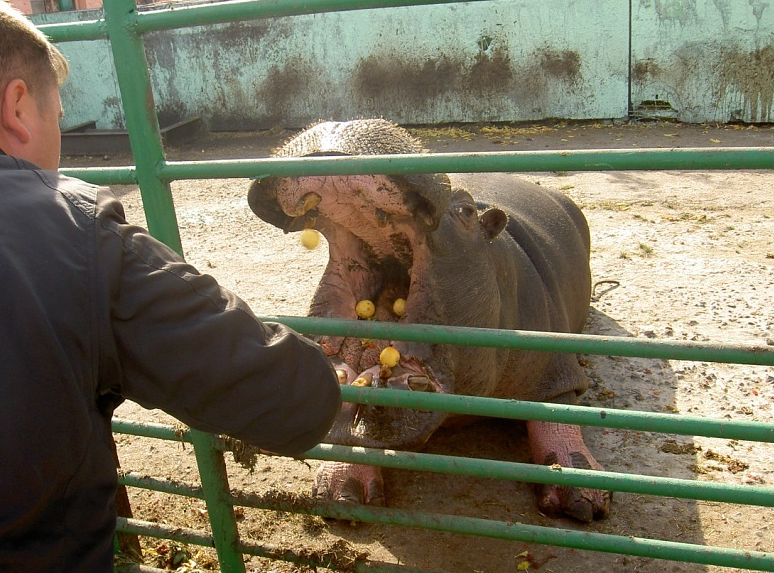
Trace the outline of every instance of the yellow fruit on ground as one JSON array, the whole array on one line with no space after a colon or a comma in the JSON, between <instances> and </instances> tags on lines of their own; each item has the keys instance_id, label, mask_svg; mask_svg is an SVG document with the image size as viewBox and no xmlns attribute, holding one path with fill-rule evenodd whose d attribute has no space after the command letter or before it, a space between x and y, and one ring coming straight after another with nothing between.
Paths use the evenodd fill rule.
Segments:
<instances>
[{"instance_id":1,"label":"yellow fruit on ground","mask_svg":"<svg viewBox=\"0 0 774 573\"><path fill-rule=\"evenodd\" d=\"M402 298L399 298L394 301L393 306L393 311L396 316L401 317L405 314L405 310L406 300Z\"/></svg>"},{"instance_id":2,"label":"yellow fruit on ground","mask_svg":"<svg viewBox=\"0 0 774 573\"><path fill-rule=\"evenodd\" d=\"M304 229L300 235L300 241L302 245L306 248L311 250L317 248L320 243L320 236L319 232L313 229Z\"/></svg>"},{"instance_id":3,"label":"yellow fruit on ground","mask_svg":"<svg viewBox=\"0 0 774 573\"><path fill-rule=\"evenodd\" d=\"M386 346L382 351L379 358L381 363L390 368L395 367L398 363L400 358L400 354L398 350L392 346Z\"/></svg>"},{"instance_id":4,"label":"yellow fruit on ground","mask_svg":"<svg viewBox=\"0 0 774 573\"><path fill-rule=\"evenodd\" d=\"M373 302L369 300L365 299L359 301L356 305L356 312L358 317L362 319L366 319L370 318L374 315L375 311L375 307Z\"/></svg>"}]
</instances>

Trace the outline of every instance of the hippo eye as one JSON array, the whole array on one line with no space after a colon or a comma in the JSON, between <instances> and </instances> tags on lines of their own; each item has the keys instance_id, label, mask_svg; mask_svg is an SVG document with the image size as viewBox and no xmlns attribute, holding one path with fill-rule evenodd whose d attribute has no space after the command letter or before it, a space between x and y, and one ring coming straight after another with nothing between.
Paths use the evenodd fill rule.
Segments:
<instances>
[{"instance_id":1,"label":"hippo eye","mask_svg":"<svg viewBox=\"0 0 774 573\"><path fill-rule=\"evenodd\" d=\"M463 204L455 208L456 213L459 218L463 220L472 218L476 216L477 212L476 208L472 205L468 204Z\"/></svg>"}]
</instances>

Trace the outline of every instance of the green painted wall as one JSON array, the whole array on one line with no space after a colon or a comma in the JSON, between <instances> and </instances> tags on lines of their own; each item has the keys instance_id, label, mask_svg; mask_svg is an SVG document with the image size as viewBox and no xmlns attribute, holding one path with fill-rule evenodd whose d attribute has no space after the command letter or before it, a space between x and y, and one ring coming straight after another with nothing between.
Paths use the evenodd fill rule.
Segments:
<instances>
[{"instance_id":1,"label":"green painted wall","mask_svg":"<svg viewBox=\"0 0 774 573\"><path fill-rule=\"evenodd\" d=\"M773 122L772 99L774 95L774 5L756 0L633 0L632 72L632 101L635 106L644 101L657 99L670 102L680 119L690 122L717 121Z\"/></svg>"},{"instance_id":2,"label":"green painted wall","mask_svg":"<svg viewBox=\"0 0 774 573\"><path fill-rule=\"evenodd\" d=\"M774 85L774 20L767 3L750 0L504 0L497 1L300 16L158 32L144 36L161 125L198 115L210 131L303 126L315 120L381 116L403 124L492 121L526 121L550 118L591 119L627 117L630 100L636 114L652 115L655 101L663 114L692 122L743 120L769 123ZM75 42L60 45L74 68L62 92L67 126L95 119L101 129L124 125L106 42ZM40 15L34 20L45 24L74 17L96 19L98 11Z\"/></svg>"}]
</instances>

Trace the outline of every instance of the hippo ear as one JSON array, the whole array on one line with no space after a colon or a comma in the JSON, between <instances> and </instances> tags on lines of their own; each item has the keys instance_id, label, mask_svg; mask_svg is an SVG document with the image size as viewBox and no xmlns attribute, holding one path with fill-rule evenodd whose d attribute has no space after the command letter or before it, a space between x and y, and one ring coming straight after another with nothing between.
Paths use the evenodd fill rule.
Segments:
<instances>
[{"instance_id":1,"label":"hippo ear","mask_svg":"<svg viewBox=\"0 0 774 573\"><path fill-rule=\"evenodd\" d=\"M508 215L499 208L490 208L480 215L479 220L485 239L490 242L494 240L505 228L508 222Z\"/></svg>"}]
</instances>

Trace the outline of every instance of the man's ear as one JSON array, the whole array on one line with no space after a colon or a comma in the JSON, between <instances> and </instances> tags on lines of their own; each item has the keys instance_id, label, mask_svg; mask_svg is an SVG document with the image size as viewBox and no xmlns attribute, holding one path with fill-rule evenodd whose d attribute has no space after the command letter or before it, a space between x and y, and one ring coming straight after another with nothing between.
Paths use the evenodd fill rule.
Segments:
<instances>
[{"instance_id":1,"label":"man's ear","mask_svg":"<svg viewBox=\"0 0 774 573\"><path fill-rule=\"evenodd\" d=\"M0 140L4 140L11 146L15 144L28 145L31 140L31 134L26 125L26 118L30 115L29 106L38 105L30 93L26 82L17 78L8 83L0 100Z\"/></svg>"}]
</instances>

